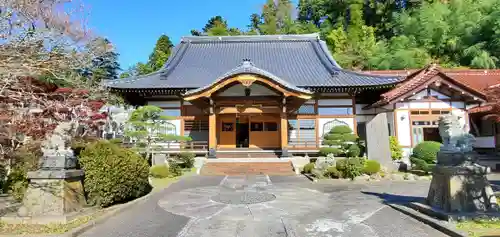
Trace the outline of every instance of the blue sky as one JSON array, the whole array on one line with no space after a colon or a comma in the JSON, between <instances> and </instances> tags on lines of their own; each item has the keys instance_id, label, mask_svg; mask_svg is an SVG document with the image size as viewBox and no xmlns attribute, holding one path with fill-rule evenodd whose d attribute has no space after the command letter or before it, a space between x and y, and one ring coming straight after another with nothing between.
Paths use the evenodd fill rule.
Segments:
<instances>
[{"instance_id":1,"label":"blue sky","mask_svg":"<svg viewBox=\"0 0 500 237\"><path fill-rule=\"evenodd\" d=\"M89 24L93 32L97 35L106 37L114 43L120 55L120 66L125 70L137 62L145 62L151 52L158 37L162 34L167 34L176 45L182 36L190 35L190 29L201 29L210 17L220 15L226 19L231 27L245 28L250 23L249 18L252 13L260 12L265 0L185 0L181 1L173 0L84 0L85 5L90 9Z\"/></svg>"}]
</instances>

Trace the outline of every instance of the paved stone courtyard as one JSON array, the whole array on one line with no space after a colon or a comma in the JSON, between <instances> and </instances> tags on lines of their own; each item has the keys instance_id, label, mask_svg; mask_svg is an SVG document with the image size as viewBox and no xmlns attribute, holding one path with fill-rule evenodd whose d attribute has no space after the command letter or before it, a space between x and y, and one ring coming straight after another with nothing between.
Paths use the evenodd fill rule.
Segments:
<instances>
[{"instance_id":1,"label":"paved stone courtyard","mask_svg":"<svg viewBox=\"0 0 500 237\"><path fill-rule=\"evenodd\" d=\"M313 184L302 177L270 177L262 176L240 177L235 176L217 177L197 176L186 178L164 190L151 196L145 203L137 205L87 232L82 236L157 237L163 236L174 237L215 236L262 237L295 236L299 237L370 236L406 236L445 236L428 226L402 214L385 205L384 202L393 202L419 199L426 194L429 183L424 181L412 182L381 182L369 184Z\"/></svg>"}]
</instances>

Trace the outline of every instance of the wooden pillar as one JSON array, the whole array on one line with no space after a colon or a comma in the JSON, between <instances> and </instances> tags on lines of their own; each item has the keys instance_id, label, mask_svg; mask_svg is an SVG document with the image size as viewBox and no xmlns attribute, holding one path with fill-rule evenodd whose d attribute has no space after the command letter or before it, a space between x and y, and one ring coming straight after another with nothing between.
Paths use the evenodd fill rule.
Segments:
<instances>
[{"instance_id":1,"label":"wooden pillar","mask_svg":"<svg viewBox=\"0 0 500 237\"><path fill-rule=\"evenodd\" d=\"M216 116L212 99L210 99L210 104L209 123L209 145L208 158L216 158L216 154L217 138L216 134L217 128Z\"/></svg>"},{"instance_id":2,"label":"wooden pillar","mask_svg":"<svg viewBox=\"0 0 500 237\"><path fill-rule=\"evenodd\" d=\"M288 130L287 111L286 102L286 98L285 96L282 100L282 111L280 116L281 142L281 146L282 152L281 157L285 158L289 157L288 148Z\"/></svg>"},{"instance_id":3,"label":"wooden pillar","mask_svg":"<svg viewBox=\"0 0 500 237\"><path fill-rule=\"evenodd\" d=\"M209 148L216 148L217 143L216 140L216 115L214 114L210 114L209 117Z\"/></svg>"}]
</instances>

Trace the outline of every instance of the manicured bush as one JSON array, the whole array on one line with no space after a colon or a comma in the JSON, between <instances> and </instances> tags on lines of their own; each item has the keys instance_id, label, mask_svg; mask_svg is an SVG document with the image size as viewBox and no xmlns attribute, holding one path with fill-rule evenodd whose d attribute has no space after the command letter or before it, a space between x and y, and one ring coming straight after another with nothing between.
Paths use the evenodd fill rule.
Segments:
<instances>
[{"instance_id":1,"label":"manicured bush","mask_svg":"<svg viewBox=\"0 0 500 237\"><path fill-rule=\"evenodd\" d=\"M313 163L310 163L306 164L303 168L303 172L306 173L310 174L313 169L315 168L315 164Z\"/></svg>"},{"instance_id":2,"label":"manicured bush","mask_svg":"<svg viewBox=\"0 0 500 237\"><path fill-rule=\"evenodd\" d=\"M331 166L327 168L324 174L325 178L326 177L337 179L338 178L342 178L342 174L341 172L337 170L335 166Z\"/></svg>"},{"instance_id":3,"label":"manicured bush","mask_svg":"<svg viewBox=\"0 0 500 237\"><path fill-rule=\"evenodd\" d=\"M360 147L356 144L351 144L348 148L346 153L347 157L359 157L359 156L361 152L361 151Z\"/></svg>"},{"instance_id":4,"label":"manicured bush","mask_svg":"<svg viewBox=\"0 0 500 237\"><path fill-rule=\"evenodd\" d=\"M169 162L169 171L171 175L175 177L183 175L182 174L182 168L180 164L174 161L175 162Z\"/></svg>"},{"instance_id":5,"label":"manicured bush","mask_svg":"<svg viewBox=\"0 0 500 237\"><path fill-rule=\"evenodd\" d=\"M403 155L403 151L402 148L399 143L396 137L392 136L390 136L390 144L391 156L393 160L398 160L402 159Z\"/></svg>"},{"instance_id":6,"label":"manicured bush","mask_svg":"<svg viewBox=\"0 0 500 237\"><path fill-rule=\"evenodd\" d=\"M379 162L375 160L366 160L365 165L364 163L363 173L370 175L375 174L379 172L381 168L381 166Z\"/></svg>"},{"instance_id":7,"label":"manicured bush","mask_svg":"<svg viewBox=\"0 0 500 237\"><path fill-rule=\"evenodd\" d=\"M426 141L419 143L413 150L412 157L422 160L426 163L429 164L436 164L437 154L440 149L441 145L441 143L433 141Z\"/></svg>"},{"instance_id":8,"label":"manicured bush","mask_svg":"<svg viewBox=\"0 0 500 237\"><path fill-rule=\"evenodd\" d=\"M183 152L177 155L177 160L182 164L180 164L182 168L191 168L194 166L195 160L196 159L194 159L196 155L194 153L190 152Z\"/></svg>"},{"instance_id":9,"label":"manicured bush","mask_svg":"<svg viewBox=\"0 0 500 237\"><path fill-rule=\"evenodd\" d=\"M330 154L337 156L341 154L342 153L340 149L339 148L331 147L324 147L320 148L319 152L321 156L328 156Z\"/></svg>"},{"instance_id":10,"label":"manicured bush","mask_svg":"<svg viewBox=\"0 0 500 237\"><path fill-rule=\"evenodd\" d=\"M324 136L323 145L327 145L331 147L329 147L320 149L320 153L323 155L330 153L336 155L334 156L339 156L356 157L360 155L361 151L360 147L358 145L358 137L355 133L354 135L352 130L349 126L345 125L339 125L341 126L336 126L331 129L329 133Z\"/></svg>"},{"instance_id":11,"label":"manicured bush","mask_svg":"<svg viewBox=\"0 0 500 237\"><path fill-rule=\"evenodd\" d=\"M348 158L344 159L340 159L336 161L336 169L340 172L342 177L347 178L353 179L358 176L362 174L362 171L364 163L364 159L362 158Z\"/></svg>"},{"instance_id":12,"label":"manicured bush","mask_svg":"<svg viewBox=\"0 0 500 237\"><path fill-rule=\"evenodd\" d=\"M144 195L150 191L151 187L148 182L149 170L148 162L132 150L121 147L107 141L102 140L91 144L84 149L80 154L80 163L85 172L84 187L88 198L89 204L105 207L117 203L128 201Z\"/></svg>"},{"instance_id":13,"label":"manicured bush","mask_svg":"<svg viewBox=\"0 0 500 237\"><path fill-rule=\"evenodd\" d=\"M156 178L166 178L170 176L171 174L169 169L170 168L165 165L155 165L151 167L149 173L151 177Z\"/></svg>"}]
</instances>

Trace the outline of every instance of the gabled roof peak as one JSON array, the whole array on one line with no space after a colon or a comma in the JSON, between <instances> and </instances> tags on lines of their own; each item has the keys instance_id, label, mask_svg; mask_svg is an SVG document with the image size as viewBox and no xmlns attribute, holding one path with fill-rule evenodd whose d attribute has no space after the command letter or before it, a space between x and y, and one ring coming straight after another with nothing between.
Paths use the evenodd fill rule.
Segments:
<instances>
[{"instance_id":1,"label":"gabled roof peak","mask_svg":"<svg viewBox=\"0 0 500 237\"><path fill-rule=\"evenodd\" d=\"M273 41L280 40L303 41L318 40L321 38L317 32L312 34L287 35L249 35L227 36L188 36L182 37L181 42L190 42L188 43L205 42L209 41L211 42L218 41L222 41L226 42L230 41L234 41L238 42L245 41L251 42L252 41Z\"/></svg>"}]
</instances>

